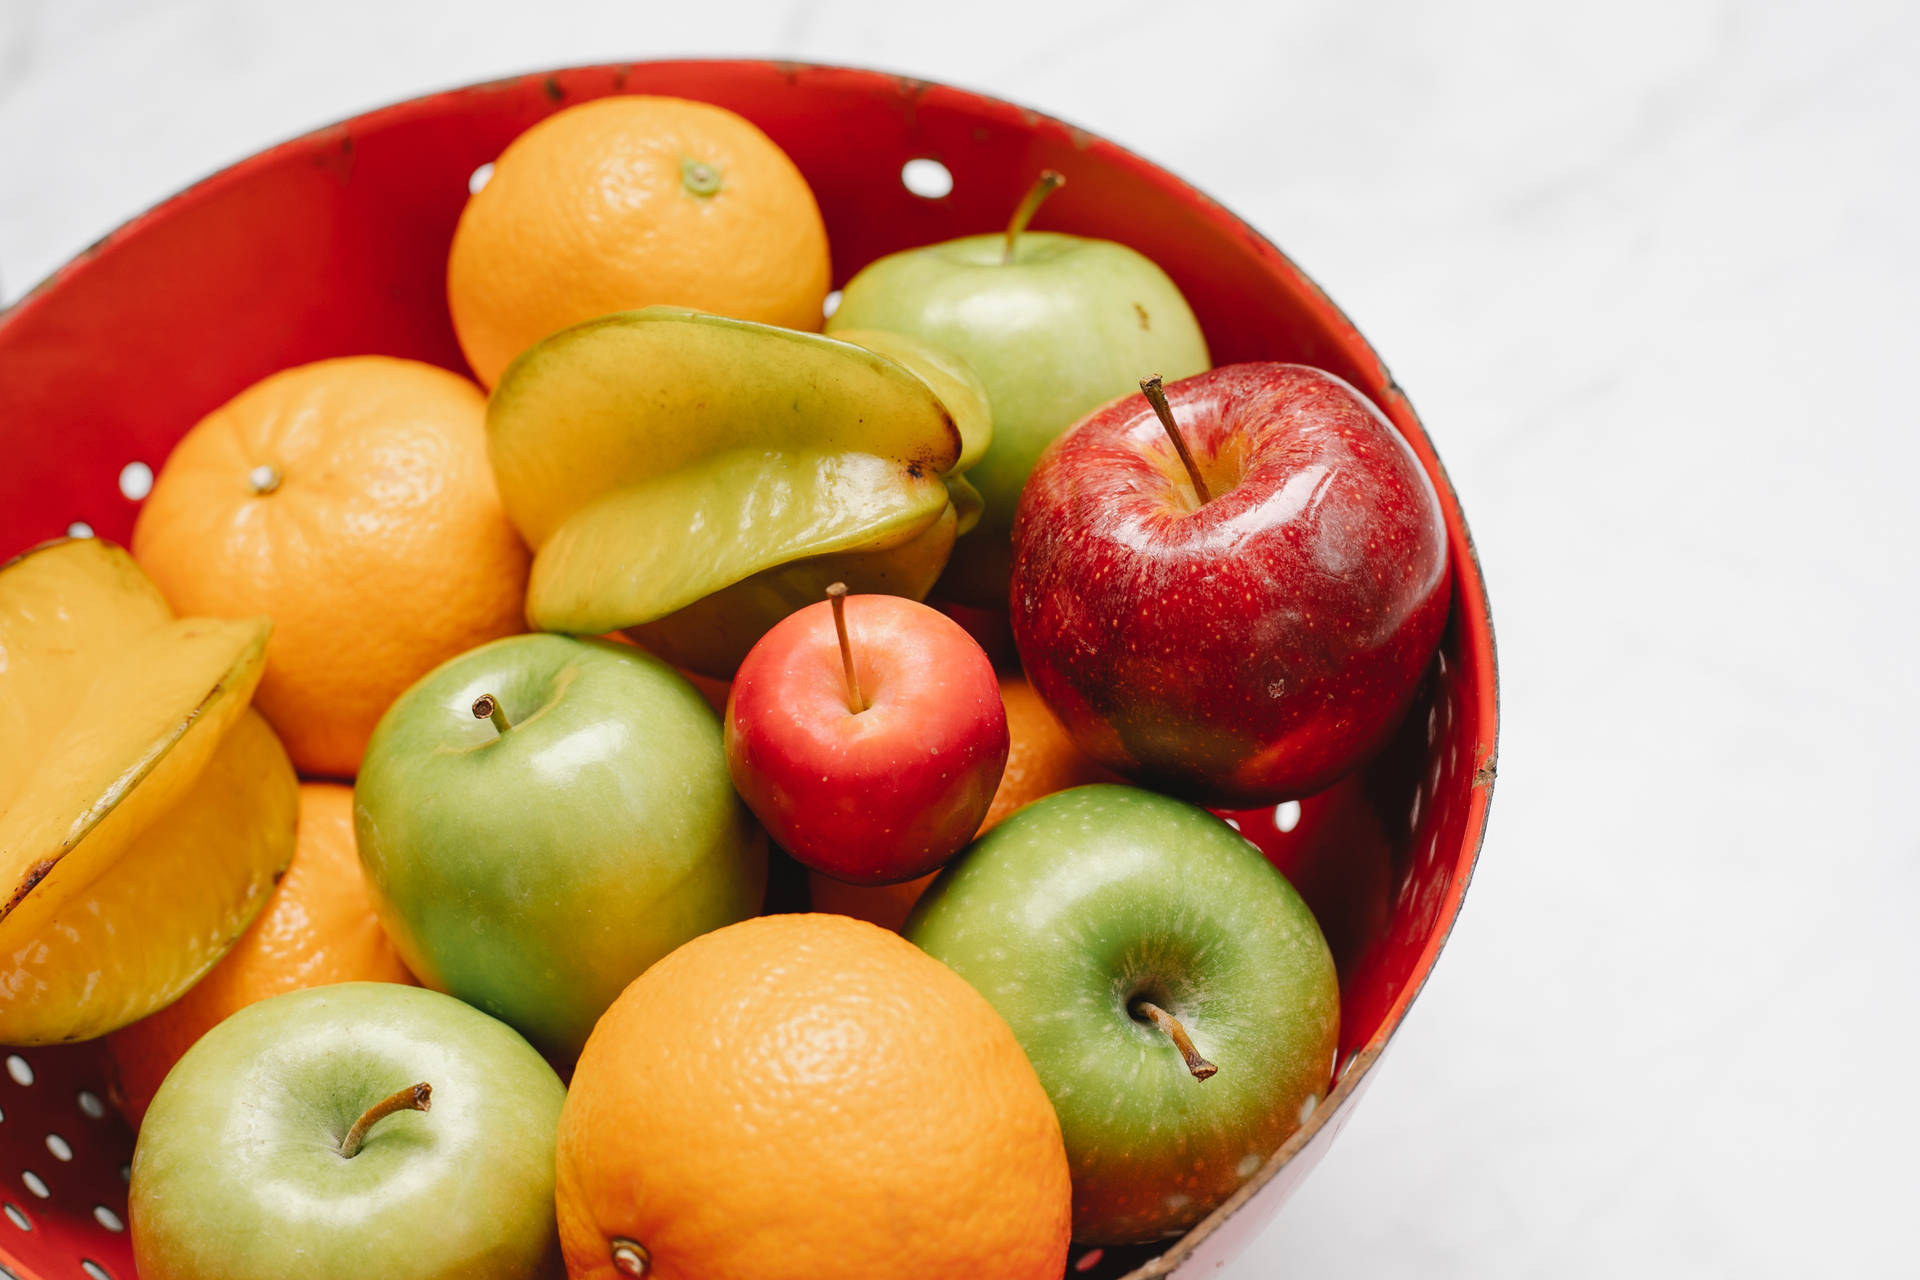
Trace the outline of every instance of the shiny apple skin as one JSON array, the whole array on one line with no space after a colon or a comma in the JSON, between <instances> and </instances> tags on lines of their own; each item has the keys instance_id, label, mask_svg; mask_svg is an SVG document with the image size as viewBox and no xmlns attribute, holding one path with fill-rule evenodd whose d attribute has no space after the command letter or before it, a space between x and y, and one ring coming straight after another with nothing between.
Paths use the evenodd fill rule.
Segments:
<instances>
[{"instance_id":1,"label":"shiny apple skin","mask_svg":"<svg viewBox=\"0 0 1920 1280\"><path fill-rule=\"evenodd\" d=\"M447 995L390 983L347 983L286 993L248 1006L207 1032L168 1074L141 1126L130 1172L130 1231L140 1277L150 1280L557 1280L564 1274L554 1214L555 1146L565 1088L551 1066L513 1029ZM371 1127L357 1156L342 1157L338 1144L369 1105L421 1081L432 1086L430 1111L392 1114Z\"/></svg>"},{"instance_id":2,"label":"shiny apple skin","mask_svg":"<svg viewBox=\"0 0 1920 1280\"><path fill-rule=\"evenodd\" d=\"M845 599L846 623L865 710L852 711L830 603L813 604L781 621L749 652L732 684L725 717L727 760L735 786L778 845L812 869L852 884L884 884L920 877L944 863L970 841L990 806L1008 757L1009 733L996 673L982 648L954 620L923 604L891 596L865 595Z\"/></svg>"},{"instance_id":3,"label":"shiny apple skin","mask_svg":"<svg viewBox=\"0 0 1920 1280\"><path fill-rule=\"evenodd\" d=\"M704 698L667 664L629 645L545 633L498 639L449 660L414 684L384 715L367 749L355 787L355 841L376 913L408 968L423 981L504 1020L560 1064L576 1059L597 1019L635 977L690 938L756 914L762 904L767 872L766 841L727 779L719 721ZM494 695L511 726L502 732L471 712L482 693Z\"/></svg>"},{"instance_id":4,"label":"shiny apple skin","mask_svg":"<svg viewBox=\"0 0 1920 1280\"><path fill-rule=\"evenodd\" d=\"M1021 489L1044 446L1086 414L1151 372L1175 379L1201 371L1212 363L1198 323L1179 289L1160 267L1133 249L1113 242L1053 232L1027 231L1018 237L1009 260L1003 233L976 235L890 254L862 269L845 287L840 304L825 326L829 335L845 329L884 330L918 337L961 357L982 381L993 410L992 439L984 457L966 473L986 504L977 527L957 541L934 595L982 608L1004 610L1008 586L1011 530Z\"/></svg>"},{"instance_id":5,"label":"shiny apple skin","mask_svg":"<svg viewBox=\"0 0 1920 1280\"><path fill-rule=\"evenodd\" d=\"M1010 618L1018 653L1035 688L1085 752L1134 781L1206 804L1251 807L1315 793L1359 765L1384 745L1416 693L1447 619L1450 579L1445 526L1434 486L1403 437L1358 391L1330 374L1298 364L1250 363L1222 367L1165 387L1171 409L1214 497L1200 506L1172 444L1143 395L1127 395L1094 412L1050 445L1031 476L1017 512Z\"/></svg>"}]
</instances>

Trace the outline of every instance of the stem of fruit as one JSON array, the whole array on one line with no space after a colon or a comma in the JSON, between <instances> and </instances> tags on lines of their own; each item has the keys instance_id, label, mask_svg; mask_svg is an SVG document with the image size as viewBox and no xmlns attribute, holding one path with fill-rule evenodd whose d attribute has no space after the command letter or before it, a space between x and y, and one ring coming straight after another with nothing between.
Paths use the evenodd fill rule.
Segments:
<instances>
[{"instance_id":1,"label":"stem of fruit","mask_svg":"<svg viewBox=\"0 0 1920 1280\"><path fill-rule=\"evenodd\" d=\"M1013 262L1018 235L1025 230L1028 224L1046 198L1065 181L1064 175L1055 170L1048 169L1043 171L1015 211L1006 229L1003 263Z\"/></svg>"},{"instance_id":2,"label":"stem of fruit","mask_svg":"<svg viewBox=\"0 0 1920 1280\"><path fill-rule=\"evenodd\" d=\"M624 1275L643 1280L650 1264L650 1259L646 1249L637 1242L618 1236L611 1241L611 1258L615 1269Z\"/></svg>"},{"instance_id":3,"label":"stem of fruit","mask_svg":"<svg viewBox=\"0 0 1920 1280\"><path fill-rule=\"evenodd\" d=\"M721 189L721 174L712 165L683 156L682 163L683 186L690 194L702 198L711 197Z\"/></svg>"},{"instance_id":4,"label":"stem of fruit","mask_svg":"<svg viewBox=\"0 0 1920 1280\"><path fill-rule=\"evenodd\" d=\"M490 694L483 694L473 702L471 710L475 719L488 719L499 734L504 734L512 727L495 696Z\"/></svg>"},{"instance_id":5,"label":"stem of fruit","mask_svg":"<svg viewBox=\"0 0 1920 1280\"><path fill-rule=\"evenodd\" d=\"M1168 1036L1182 1055L1188 1070L1196 1080L1204 1080L1217 1073L1217 1067L1199 1053L1182 1024L1170 1014L1149 1001L1142 999L1134 1001L1128 1010L1135 1018L1143 1018Z\"/></svg>"},{"instance_id":6,"label":"stem of fruit","mask_svg":"<svg viewBox=\"0 0 1920 1280\"><path fill-rule=\"evenodd\" d=\"M263 496L274 492L281 483L282 477L278 469L270 464L262 464L252 468L248 474L249 484L256 496Z\"/></svg>"},{"instance_id":7,"label":"stem of fruit","mask_svg":"<svg viewBox=\"0 0 1920 1280\"><path fill-rule=\"evenodd\" d=\"M368 1131L381 1120L399 1111L408 1110L426 1112L430 1110L432 1088L429 1083L422 1082L399 1090L367 1109L352 1126L340 1144L339 1153L343 1158L353 1158L361 1149Z\"/></svg>"},{"instance_id":8,"label":"stem of fruit","mask_svg":"<svg viewBox=\"0 0 1920 1280\"><path fill-rule=\"evenodd\" d=\"M856 715L867 709L860 691L854 665L849 636L845 620L844 603L848 590L844 583L835 582L826 588L826 593L830 601L837 633L847 688L849 709Z\"/></svg>"},{"instance_id":9,"label":"stem of fruit","mask_svg":"<svg viewBox=\"0 0 1920 1280\"><path fill-rule=\"evenodd\" d=\"M1141 390L1153 408L1165 431L1171 440L1187 473L1201 505L1211 501L1211 495L1198 466L1173 416L1163 390L1161 376L1155 375L1140 382Z\"/></svg>"}]
</instances>

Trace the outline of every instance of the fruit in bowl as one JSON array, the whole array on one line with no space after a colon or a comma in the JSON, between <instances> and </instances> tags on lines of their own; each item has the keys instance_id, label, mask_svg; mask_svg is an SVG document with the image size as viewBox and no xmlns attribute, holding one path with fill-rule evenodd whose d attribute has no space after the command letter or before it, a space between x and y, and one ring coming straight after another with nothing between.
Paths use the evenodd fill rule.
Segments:
<instances>
[{"instance_id":1,"label":"fruit in bowl","mask_svg":"<svg viewBox=\"0 0 1920 1280\"><path fill-rule=\"evenodd\" d=\"M195 1043L163 1083L140 1130L132 1164L129 1203L135 1255L142 1280L269 1280L376 1275L393 1280L527 1280L558 1276L553 1150L565 1090L550 1066L511 1028L443 994L387 983L348 983L283 994L242 1009Z\"/></svg>"},{"instance_id":2,"label":"fruit in bowl","mask_svg":"<svg viewBox=\"0 0 1920 1280\"><path fill-rule=\"evenodd\" d=\"M515 356L549 334L608 313L658 304L691 307L790 328L818 329L830 274L827 236L813 192L790 158L752 122L717 105L668 96L624 95L563 109L520 134L493 160L490 178L462 210L447 260L446 295L460 345L481 382L492 387Z\"/></svg>"},{"instance_id":3,"label":"fruit in bowl","mask_svg":"<svg viewBox=\"0 0 1920 1280\"><path fill-rule=\"evenodd\" d=\"M249 701L262 672L271 625L264 617L230 621L174 617L151 582L120 547L87 538L43 544L0 566L0 956L0 1044L32 1044L86 1039L112 1031L168 1004L218 961L258 911L293 852L296 781L285 751Z\"/></svg>"},{"instance_id":4,"label":"fruit in bowl","mask_svg":"<svg viewBox=\"0 0 1920 1280\"><path fill-rule=\"evenodd\" d=\"M1354 969L1341 1051L1358 1050L1357 1066L1235 1198L1236 1212L1206 1219L1176 1243L1114 1248L1072 1259L1072 1275L1107 1280L1140 1263L1162 1272L1213 1267L1253 1233L1329 1143L1368 1068L1426 974L1455 911L1484 815L1493 744L1492 658L1482 596L1457 511L1411 412L1351 328L1275 251L1219 207L1111 145L976 96L854 71L756 64L668 64L570 71L412 102L264 155L129 228L0 319L0 384L8 387L8 440L14 465L0 470L0 538L19 548L83 518L108 537L125 538L136 507L116 494L113 469L134 458L157 464L182 429L266 373L355 349L455 366L461 360L445 315L441 247L468 194L468 176L556 106L621 90L716 97L756 121L818 190L838 260L851 266L916 243L937 242L999 221L1018 194L1008 188L1039 162L1071 165L1077 202L1059 207L1059 227L1131 245L1175 279L1223 361L1282 358L1313 361L1348 379L1409 437L1437 487L1455 548L1454 620L1429 686L1436 716L1405 725L1390 752L1355 776L1354 793L1392 825L1396 874L1391 911ZM950 197L923 200L889 180L904 160L939 154L956 177ZM101 1228L86 1234L88 1254L116 1275L133 1273L125 1237ZM956 536L967 512L962 446L942 480ZM616 1276L643 1264L603 1234L594 1264ZM72 1237L38 1231L6 1238L10 1256ZM24 1060L57 1072L86 1055L28 1050ZM28 1269L64 1275L74 1257L28 1253ZM39 1126L0 1125L0 1147L34 1132ZM810 604L822 583L816 579L777 608ZM939 1207L957 1221L975 1201L957 1194ZM739 1215L716 1215L717 1232L740 1231ZM378 1122L402 1127L427 1118L407 1112ZM181 243L197 246L189 271L176 254ZM490 908L474 932L486 933L501 913ZM746 648L722 613L724 638ZM277 211L272 221L249 221L260 207ZM83 1064L62 1080L92 1080ZM558 822L569 802L547 803ZM9 1122L35 1109L10 1105Z\"/></svg>"},{"instance_id":5,"label":"fruit in bowl","mask_svg":"<svg viewBox=\"0 0 1920 1280\"><path fill-rule=\"evenodd\" d=\"M829 582L916 597L925 594L945 564L961 520L948 474L981 451L990 428L984 397L963 370L920 345L891 344L891 356L849 342L677 308L655 307L602 318L555 334L521 355L502 377L488 409L489 450L508 514L536 553L527 599L528 618L544 629L591 634L623 629L663 658L706 675L728 678L752 644L782 616L815 599ZM908 364L921 358L933 366L925 379Z\"/></svg>"},{"instance_id":6,"label":"fruit in bowl","mask_svg":"<svg viewBox=\"0 0 1920 1280\"><path fill-rule=\"evenodd\" d=\"M503 514L485 454L484 398L470 380L420 362L358 355L303 365L263 378L199 421L168 456L133 529L132 551L177 612L215 617L270 616L275 626L255 701L304 775L351 779L381 714L408 686L442 661L487 640L521 631L529 555Z\"/></svg>"},{"instance_id":7,"label":"fruit in bowl","mask_svg":"<svg viewBox=\"0 0 1920 1280\"><path fill-rule=\"evenodd\" d=\"M409 969L425 982L502 1019L560 1062L577 1056L596 1020L627 984L678 944L759 910L766 880L765 837L729 784L719 719L698 692L666 664L628 645L536 634L493 642L442 665L400 697L377 728L355 789L356 843L376 910Z\"/></svg>"},{"instance_id":8,"label":"fruit in bowl","mask_svg":"<svg viewBox=\"0 0 1920 1280\"><path fill-rule=\"evenodd\" d=\"M1006 1280L1058 1280L1068 1245L1069 1175L1055 1112L1007 1023L965 981L892 933L842 916L804 914L761 917L695 938L630 985L597 1026L574 1075L560 1122L557 1196L561 1236L570 1273L577 1277L734 1276L766 1280L926 1280L990 1275Z\"/></svg>"},{"instance_id":9,"label":"fruit in bowl","mask_svg":"<svg viewBox=\"0 0 1920 1280\"><path fill-rule=\"evenodd\" d=\"M1434 654L1449 608L1449 560L1438 494L1410 447L1374 406L1340 378L1296 364L1252 363L1223 367L1161 389L1157 378L1090 415L1049 447L1022 496L1016 522L1011 621L1021 660L1035 687L1085 753L1136 781L1210 804L1252 808L1317 792L1371 758L1400 723Z\"/></svg>"},{"instance_id":10,"label":"fruit in bowl","mask_svg":"<svg viewBox=\"0 0 1920 1280\"><path fill-rule=\"evenodd\" d=\"M1281 874L1225 822L1191 805L1130 787L1094 785L1049 795L1006 819L951 865L917 903L904 935L972 983L1012 1025L1058 1111L1074 1180L1074 1238L1094 1245L1150 1241L1188 1229L1251 1178L1326 1096L1338 1040L1339 1000L1333 959L1312 915Z\"/></svg>"},{"instance_id":11,"label":"fruit in bowl","mask_svg":"<svg viewBox=\"0 0 1920 1280\"><path fill-rule=\"evenodd\" d=\"M750 652L732 684L725 720L727 756L733 783L779 845L814 870L857 885L895 883L919 877L942 864L970 840L990 808L1009 752L1007 722L995 674L984 652L955 622L928 606L890 596L850 596L837 582L824 600L779 622Z\"/></svg>"}]
</instances>

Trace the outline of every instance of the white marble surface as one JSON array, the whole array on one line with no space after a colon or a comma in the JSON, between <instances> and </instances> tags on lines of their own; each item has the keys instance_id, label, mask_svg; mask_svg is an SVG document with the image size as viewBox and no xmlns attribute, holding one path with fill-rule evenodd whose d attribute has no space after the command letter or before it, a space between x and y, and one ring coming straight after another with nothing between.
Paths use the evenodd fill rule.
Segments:
<instances>
[{"instance_id":1,"label":"white marble surface","mask_svg":"<svg viewBox=\"0 0 1920 1280\"><path fill-rule=\"evenodd\" d=\"M1913 1275L1914 1062L1920 1058L1920 845L1915 816L1920 432L1907 391L1919 335L1920 11L1907 4L1625 0L1613 4L1268 2L1174 5L978 0L942 14L896 3L404 3L399 0L0 0L0 278L9 297L125 216L214 167L309 126L422 90L539 66L693 52L766 53L885 66L997 92L1089 125L1186 174L1274 236L1327 287L1387 355L1445 456L1478 537L1500 632L1505 718L1499 787L1480 872L1450 949L1345 1136L1274 1227L1224 1275L1484 1280L1511 1277Z\"/></svg>"}]
</instances>

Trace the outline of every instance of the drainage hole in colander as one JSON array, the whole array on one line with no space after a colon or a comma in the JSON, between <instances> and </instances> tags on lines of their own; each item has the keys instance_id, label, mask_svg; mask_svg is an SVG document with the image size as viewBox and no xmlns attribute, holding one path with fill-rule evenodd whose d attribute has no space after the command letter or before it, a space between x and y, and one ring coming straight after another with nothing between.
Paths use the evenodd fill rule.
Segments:
<instances>
[{"instance_id":1,"label":"drainage hole in colander","mask_svg":"<svg viewBox=\"0 0 1920 1280\"><path fill-rule=\"evenodd\" d=\"M125 498L134 501L140 501L147 497L152 488L154 476L151 467L146 463L137 460L126 463L119 474L119 488Z\"/></svg>"},{"instance_id":2,"label":"drainage hole in colander","mask_svg":"<svg viewBox=\"0 0 1920 1280\"><path fill-rule=\"evenodd\" d=\"M901 182L911 193L925 199L941 199L950 194L954 185L951 173L946 166L937 160L926 158L916 158L906 162L901 171Z\"/></svg>"}]
</instances>

